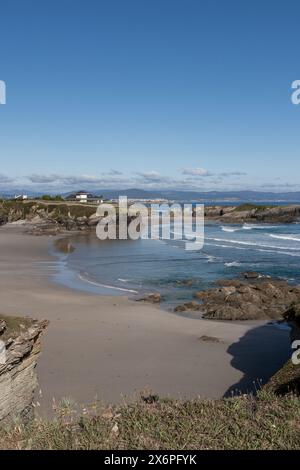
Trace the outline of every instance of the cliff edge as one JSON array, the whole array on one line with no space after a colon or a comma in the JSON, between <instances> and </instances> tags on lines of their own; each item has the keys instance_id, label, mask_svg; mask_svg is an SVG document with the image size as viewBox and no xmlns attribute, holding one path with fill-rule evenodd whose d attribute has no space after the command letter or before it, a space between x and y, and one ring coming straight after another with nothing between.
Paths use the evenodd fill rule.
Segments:
<instances>
[{"instance_id":1,"label":"cliff edge","mask_svg":"<svg viewBox=\"0 0 300 470\"><path fill-rule=\"evenodd\" d=\"M48 324L47 320L37 321L16 317L7 317L0 314L0 420L0 424L16 417L20 417L25 421L29 421L33 414L33 404L34 394L37 384L37 378L35 369L37 364L37 360L41 350L41 334Z\"/></svg>"}]
</instances>

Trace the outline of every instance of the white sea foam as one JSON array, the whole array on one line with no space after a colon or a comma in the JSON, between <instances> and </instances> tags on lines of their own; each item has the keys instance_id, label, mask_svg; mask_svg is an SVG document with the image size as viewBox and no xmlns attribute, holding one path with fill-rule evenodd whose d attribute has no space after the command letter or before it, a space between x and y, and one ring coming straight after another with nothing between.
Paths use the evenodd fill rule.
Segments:
<instances>
[{"instance_id":1,"label":"white sea foam","mask_svg":"<svg viewBox=\"0 0 300 470\"><path fill-rule=\"evenodd\" d=\"M241 263L236 261L232 262L225 263L226 268L227 267L237 267L241 266Z\"/></svg>"},{"instance_id":2,"label":"white sea foam","mask_svg":"<svg viewBox=\"0 0 300 470\"><path fill-rule=\"evenodd\" d=\"M232 233L237 231L241 229L240 228L236 228L232 227L223 226L221 227L222 231L227 232L228 232Z\"/></svg>"},{"instance_id":3,"label":"white sea foam","mask_svg":"<svg viewBox=\"0 0 300 470\"><path fill-rule=\"evenodd\" d=\"M85 278L85 277L80 274L78 276L80 280L81 280L95 286L110 289L116 290L133 293L137 293L139 292L131 289L127 289L109 285L107 285L95 282Z\"/></svg>"},{"instance_id":4,"label":"white sea foam","mask_svg":"<svg viewBox=\"0 0 300 470\"><path fill-rule=\"evenodd\" d=\"M205 254L205 258L206 258L208 263L212 263L220 261L219 260L219 258L215 256L211 255Z\"/></svg>"},{"instance_id":5,"label":"white sea foam","mask_svg":"<svg viewBox=\"0 0 300 470\"><path fill-rule=\"evenodd\" d=\"M223 243L230 243L239 245L250 246L275 249L282 250L300 251L300 248L282 246L272 245L261 244L259 243L248 241L233 240L229 239L224 239L207 237L208 240L210 240Z\"/></svg>"},{"instance_id":6,"label":"white sea foam","mask_svg":"<svg viewBox=\"0 0 300 470\"><path fill-rule=\"evenodd\" d=\"M249 224L245 223L242 228L244 230L251 230L255 229L260 230L265 230L277 228L279 226L267 225Z\"/></svg>"},{"instance_id":7,"label":"white sea foam","mask_svg":"<svg viewBox=\"0 0 300 470\"><path fill-rule=\"evenodd\" d=\"M239 246L231 245L227 245L215 243L207 243L206 241L205 245L219 247L229 249L241 250L246 251L252 250L262 252L281 255L285 255L293 257L300 257L300 254L294 253L292 251L288 252L282 251L275 251L271 249L255 248L244 248Z\"/></svg>"},{"instance_id":8,"label":"white sea foam","mask_svg":"<svg viewBox=\"0 0 300 470\"><path fill-rule=\"evenodd\" d=\"M295 237L297 236L286 234L288 235L280 235L270 234L270 237L277 239L293 241L300 242L300 238Z\"/></svg>"}]
</instances>

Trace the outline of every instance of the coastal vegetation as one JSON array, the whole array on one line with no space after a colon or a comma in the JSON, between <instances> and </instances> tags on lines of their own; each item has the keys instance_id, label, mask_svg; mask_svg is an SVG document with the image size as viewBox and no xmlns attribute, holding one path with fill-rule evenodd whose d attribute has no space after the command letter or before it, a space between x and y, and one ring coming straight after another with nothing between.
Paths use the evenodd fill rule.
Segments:
<instances>
[{"instance_id":1,"label":"coastal vegetation","mask_svg":"<svg viewBox=\"0 0 300 470\"><path fill-rule=\"evenodd\" d=\"M281 396L266 388L259 391L256 397L248 395L218 400L198 399L190 401L163 399L153 396L143 396L139 402L112 407L104 407L96 403L86 407L78 413L72 400L66 398L56 409L56 418L51 421L36 418L31 424L25 426L20 423L12 427L0 428L0 449L77 449L90 450L94 449L119 450L125 449L180 450L184 449L195 450L240 450L260 450L298 449L300 438L300 397L292 393Z\"/></svg>"},{"instance_id":2,"label":"coastal vegetation","mask_svg":"<svg viewBox=\"0 0 300 470\"><path fill-rule=\"evenodd\" d=\"M53 195L46 194L42 195L40 198L36 198L39 199L46 201L64 201L64 198L60 195Z\"/></svg>"},{"instance_id":3,"label":"coastal vegetation","mask_svg":"<svg viewBox=\"0 0 300 470\"><path fill-rule=\"evenodd\" d=\"M59 403L53 405L55 416L52 420L38 417L28 419L28 398L33 397L32 392L27 396L26 421L22 413L12 421L0 423L0 449L9 449L90 450L96 449L117 450L129 449L176 450L258 450L298 449L300 438L300 365L296 366L290 361L262 388L258 385L257 395L245 394L216 400L199 398L187 401L161 398L152 394L147 390L141 392L139 401L124 402L120 405L111 406L96 402L80 407L70 398L65 398ZM14 360L13 377L17 374L27 381L25 391L31 374L27 374L34 365L33 359L37 354L35 343L26 333L35 324L30 318L2 316L0 320L2 327L1 338L10 344L13 338L23 347L22 366L18 368L20 358ZM28 344L32 345L34 352L28 352ZM31 409L38 408L39 404L35 401ZM10 396L14 398L16 394L11 392ZM213 340L204 336L203 340ZM18 392L18 399L23 395Z\"/></svg>"},{"instance_id":4,"label":"coastal vegetation","mask_svg":"<svg viewBox=\"0 0 300 470\"><path fill-rule=\"evenodd\" d=\"M14 222L22 220L33 225L38 223L40 232L42 228L41 222L45 224L45 232L49 232L50 224L55 231L64 230L78 230L87 229L91 226L94 226L98 221L96 217L97 204L88 202L84 204L73 202L66 202L59 196L52 196L44 195L41 199L20 201L21 200L4 200L0 201L0 225L10 222ZM291 223L300 221L300 205L276 206L268 206L248 204L244 204L239 206L205 206L205 216L207 220L212 220L222 223ZM118 215L118 209L116 206L116 212Z\"/></svg>"}]
</instances>

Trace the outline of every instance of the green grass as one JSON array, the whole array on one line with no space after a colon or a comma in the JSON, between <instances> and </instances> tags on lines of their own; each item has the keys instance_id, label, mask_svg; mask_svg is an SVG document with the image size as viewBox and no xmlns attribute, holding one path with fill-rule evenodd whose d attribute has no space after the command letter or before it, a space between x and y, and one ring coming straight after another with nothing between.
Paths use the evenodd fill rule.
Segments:
<instances>
[{"instance_id":1,"label":"green grass","mask_svg":"<svg viewBox=\"0 0 300 470\"><path fill-rule=\"evenodd\" d=\"M257 398L247 395L229 399L213 400L198 399L193 401L157 400L150 404L142 402L110 408L87 407L79 417L73 409L72 402L66 400L62 407L58 409L56 419L49 421L36 419L33 423L25 427L19 424L9 429L0 428L0 448L7 449L148 449L158 450L169 449L175 450L220 449L300 449L300 398L293 395L279 397L271 392L262 389Z\"/></svg>"},{"instance_id":2,"label":"green grass","mask_svg":"<svg viewBox=\"0 0 300 470\"><path fill-rule=\"evenodd\" d=\"M88 217L95 213L97 209L97 206L92 206L80 204L69 204L65 203L48 201L43 202L41 201L21 201L7 200L0 203L0 215L7 215L12 212L17 213L20 219L25 219L30 214L36 213L40 210L44 210L54 218L59 217L65 217L69 214L73 217L81 217L85 216Z\"/></svg>"},{"instance_id":3,"label":"green grass","mask_svg":"<svg viewBox=\"0 0 300 470\"><path fill-rule=\"evenodd\" d=\"M288 393L294 393L300 396L300 365L293 365L292 361L288 361L285 366L276 373L271 379L265 387L265 390L269 391L278 395L284 395Z\"/></svg>"}]
</instances>

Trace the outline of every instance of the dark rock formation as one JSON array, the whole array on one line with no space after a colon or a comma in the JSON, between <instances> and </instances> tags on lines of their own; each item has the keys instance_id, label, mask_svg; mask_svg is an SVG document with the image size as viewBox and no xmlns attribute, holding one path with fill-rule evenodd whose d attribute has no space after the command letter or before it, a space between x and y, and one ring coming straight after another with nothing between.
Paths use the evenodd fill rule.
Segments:
<instances>
[{"instance_id":1,"label":"dark rock formation","mask_svg":"<svg viewBox=\"0 0 300 470\"><path fill-rule=\"evenodd\" d=\"M219 338L205 335L201 335L203 336L199 337L199 340L204 342L215 343L219 343L221 342Z\"/></svg>"},{"instance_id":2,"label":"dark rock formation","mask_svg":"<svg viewBox=\"0 0 300 470\"><path fill-rule=\"evenodd\" d=\"M134 299L137 301L143 301L153 303L159 303L162 301L162 297L160 293L151 293L139 298Z\"/></svg>"},{"instance_id":3,"label":"dark rock formation","mask_svg":"<svg viewBox=\"0 0 300 470\"><path fill-rule=\"evenodd\" d=\"M215 220L224 223L280 223L291 223L300 221L300 205L276 206L267 206L248 204L244 204L239 206L228 206L224 207L220 206L210 207L205 207L205 217L209 220ZM196 211L194 211L194 215L196 215Z\"/></svg>"},{"instance_id":4,"label":"dark rock formation","mask_svg":"<svg viewBox=\"0 0 300 470\"><path fill-rule=\"evenodd\" d=\"M183 304L176 306L174 310L175 312L179 312L196 311L198 311L202 310L202 306L199 303L195 302L188 302Z\"/></svg>"},{"instance_id":5,"label":"dark rock formation","mask_svg":"<svg viewBox=\"0 0 300 470\"><path fill-rule=\"evenodd\" d=\"M258 273L254 272L246 272L242 274L245 278L246 279L257 279L261 276Z\"/></svg>"},{"instance_id":6,"label":"dark rock formation","mask_svg":"<svg viewBox=\"0 0 300 470\"><path fill-rule=\"evenodd\" d=\"M202 302L199 309L203 312L203 317L212 319L229 320L279 319L282 319L283 315L293 302L300 302L300 286L293 287L284 281L262 277L251 276L245 280L230 280L218 281L218 287L196 293L194 296Z\"/></svg>"}]
</instances>

